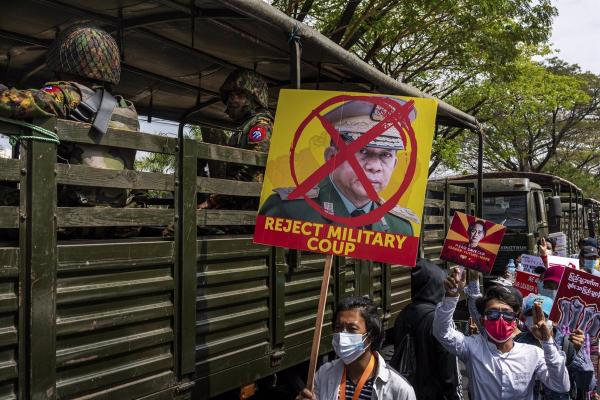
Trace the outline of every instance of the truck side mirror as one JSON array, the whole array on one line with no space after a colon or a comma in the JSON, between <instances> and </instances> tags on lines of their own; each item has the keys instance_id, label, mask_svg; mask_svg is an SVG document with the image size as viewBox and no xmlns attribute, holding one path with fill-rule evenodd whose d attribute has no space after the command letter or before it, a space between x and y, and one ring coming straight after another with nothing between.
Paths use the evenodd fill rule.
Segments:
<instances>
[{"instance_id":1,"label":"truck side mirror","mask_svg":"<svg viewBox=\"0 0 600 400\"><path fill-rule=\"evenodd\" d=\"M561 217L562 215L562 209L561 200L560 196L554 196L549 198L549 216L550 218Z\"/></svg>"}]
</instances>

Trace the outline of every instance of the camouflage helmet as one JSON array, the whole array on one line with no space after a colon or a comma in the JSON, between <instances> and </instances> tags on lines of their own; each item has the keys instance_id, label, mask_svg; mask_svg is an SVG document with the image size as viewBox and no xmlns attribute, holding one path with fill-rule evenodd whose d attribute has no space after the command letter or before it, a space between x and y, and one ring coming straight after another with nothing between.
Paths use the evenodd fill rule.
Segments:
<instances>
[{"instance_id":1,"label":"camouflage helmet","mask_svg":"<svg viewBox=\"0 0 600 400\"><path fill-rule=\"evenodd\" d=\"M70 73L96 80L117 84L120 79L120 56L117 44L110 34L101 29L88 25L77 24L67 28L59 34L47 53L47 66L54 71Z\"/></svg>"},{"instance_id":2,"label":"camouflage helmet","mask_svg":"<svg viewBox=\"0 0 600 400\"><path fill-rule=\"evenodd\" d=\"M267 84L263 78L254 71L242 69L236 69L228 76L220 88L220 94L222 101L226 104L230 92L235 91L243 91L253 98L262 108L268 108L268 91Z\"/></svg>"}]
</instances>

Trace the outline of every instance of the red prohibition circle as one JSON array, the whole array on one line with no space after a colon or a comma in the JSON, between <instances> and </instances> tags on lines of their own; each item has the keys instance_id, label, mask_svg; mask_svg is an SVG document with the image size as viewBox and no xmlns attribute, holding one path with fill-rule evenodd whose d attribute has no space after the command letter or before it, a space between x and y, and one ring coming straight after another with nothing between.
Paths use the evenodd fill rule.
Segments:
<instances>
[{"instance_id":1,"label":"red prohibition circle","mask_svg":"<svg viewBox=\"0 0 600 400\"><path fill-rule=\"evenodd\" d=\"M306 202L326 219L348 226L364 226L378 221L397 204L410 185L415 174L417 157L417 144L416 137L409 120L409 115L414 105L413 100L401 105L387 97L373 96L362 96L340 95L327 100L313 110L300 124L296 130L290 149L290 169L292 178L296 186L295 191L324 168L335 161L333 159L325 163L303 182L299 183L297 178L295 166L295 151L299 140L307 125L314 119L320 117L323 110L335 104L355 100L367 101L380 106L387 111L387 116L358 139L354 141L344 149L340 149L341 153L348 152L355 148L360 149L387 130L391 124L399 131L403 142L407 144L407 134L411 145L410 157L404 178L396 192L386 201L382 205L363 215L355 217L344 217L332 215L324 210L318 203L306 196L306 192L313 187L297 194L296 197L303 197ZM356 150L352 154L342 158L341 163L348 157L355 157Z\"/></svg>"}]
</instances>

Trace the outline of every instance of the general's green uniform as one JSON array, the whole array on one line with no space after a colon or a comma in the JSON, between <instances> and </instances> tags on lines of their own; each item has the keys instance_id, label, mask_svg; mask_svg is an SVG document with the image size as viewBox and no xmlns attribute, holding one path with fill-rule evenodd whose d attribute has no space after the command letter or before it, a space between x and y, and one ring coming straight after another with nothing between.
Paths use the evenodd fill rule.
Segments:
<instances>
[{"instance_id":1,"label":"general's green uniform","mask_svg":"<svg viewBox=\"0 0 600 400\"><path fill-rule=\"evenodd\" d=\"M289 200L287 196L294 188L281 188L273 190L275 193L270 196L265 202L261 208L259 214L267 216L280 217L318 223L338 225L338 224L326 218L313 208L302 198L293 200ZM307 196L311 198L325 210L332 211L335 216L344 217L351 217L338 192L329 178L325 178L319 185L308 192ZM368 226L363 228L376 231L395 233L411 236L413 235L413 230L411 224L404 216L406 212L403 208L395 207L378 220L369 227Z\"/></svg>"}]
</instances>

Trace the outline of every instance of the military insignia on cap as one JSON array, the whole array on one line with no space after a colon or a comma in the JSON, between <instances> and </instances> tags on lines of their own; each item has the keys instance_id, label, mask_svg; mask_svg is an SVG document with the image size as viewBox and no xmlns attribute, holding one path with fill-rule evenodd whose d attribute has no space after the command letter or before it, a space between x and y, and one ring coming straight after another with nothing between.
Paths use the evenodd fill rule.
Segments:
<instances>
[{"instance_id":1,"label":"military insignia on cap","mask_svg":"<svg viewBox=\"0 0 600 400\"><path fill-rule=\"evenodd\" d=\"M381 121L390 114L389 113L389 112L379 105L375 105L373 110L371 114L371 119L375 121Z\"/></svg>"}]
</instances>

